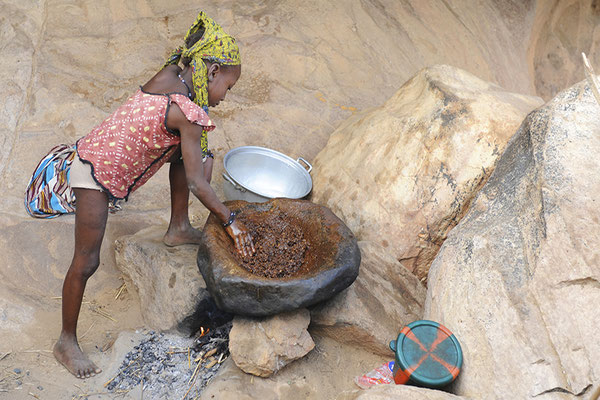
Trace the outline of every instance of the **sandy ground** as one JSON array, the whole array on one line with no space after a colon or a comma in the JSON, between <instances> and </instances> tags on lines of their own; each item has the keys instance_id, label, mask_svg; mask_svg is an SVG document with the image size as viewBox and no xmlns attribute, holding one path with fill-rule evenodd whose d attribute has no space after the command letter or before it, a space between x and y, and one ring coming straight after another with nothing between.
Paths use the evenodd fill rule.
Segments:
<instances>
[{"instance_id":1,"label":"sandy ground","mask_svg":"<svg viewBox=\"0 0 600 400\"><path fill-rule=\"evenodd\" d=\"M51 348L59 333L60 302L55 299L54 311L47 313L39 313L36 322L26 327L27 333L34 341L36 345L24 347L17 340L10 343L10 352L0 354L0 399L135 399L152 398L143 395L140 385L127 393L109 393L104 386L116 374L125 354L139 341L143 333L147 332L139 314L139 304L136 296L125 290L115 299L121 284L120 279L114 279L110 288L86 298L89 302L83 306L79 324L80 342L83 349L104 371L98 376L84 380L76 378L67 372L53 357ZM387 360L379 356L345 346L330 339L315 337L316 347L305 359L289 365L270 379L255 378L236 371L237 367L228 359L227 378L232 375L236 381L242 380L248 389L247 393L253 398L263 398L264 394L273 395L269 386L276 380L279 394L287 391L286 399L326 399L333 398L342 391L356 389L353 378L378 366ZM319 388L318 383L326 381L326 385ZM92 306L97 306L100 313L92 310ZM303 389L296 392L295 387Z\"/></svg>"},{"instance_id":2,"label":"sandy ground","mask_svg":"<svg viewBox=\"0 0 600 400\"><path fill-rule=\"evenodd\" d=\"M31 280L28 295L26 290L11 290L8 282L0 282L0 300L12 306L0 311L0 336L0 399L142 399L141 386L125 394L109 393L104 386L115 375L124 356L147 329L141 316L138 296L134 289L123 285L123 279L115 264L112 244L117 237L143 229L146 223L137 223L136 211L124 210L122 215L110 216L99 270L88 282L78 324L78 334L82 348L103 371L99 376L84 380L74 377L53 358L52 347L60 332L61 304L60 289L72 250L72 234L73 216L64 216L53 221L33 221L34 226L46 233L52 231L65 241L63 247L51 244L43 252L45 258L50 254L58 254L57 266L40 266L38 273L43 276L49 268L55 272L38 282ZM330 339L315 337L316 347L306 358L289 365L273 377L266 380L244 375L228 359L226 378L245 383L236 387L248 388L251 398L264 398L264 393L272 397L271 386L277 386L276 393L287 393L286 398L307 399L334 398L341 391L355 389L353 378L382 364L385 358L338 343ZM192 222L200 228L206 217L201 205L195 203L191 205ZM154 220L166 225L167 209L156 210ZM5 269L5 277L13 278L19 275L12 269ZM291 389L299 385L304 389L297 391ZM326 387L319 384L324 378L327 382ZM20 315L13 310L25 310Z\"/></svg>"},{"instance_id":3,"label":"sandy ground","mask_svg":"<svg viewBox=\"0 0 600 400\"><path fill-rule=\"evenodd\" d=\"M3 351L0 355L0 399L30 399L37 398L44 399L85 398L80 394L99 392L105 392L101 380L107 378L106 374L100 374L96 379L80 380L68 373L55 359L50 351L60 332L60 300L49 296L50 312L36 311L34 322L22 328L26 341L13 340L2 345ZM116 298L122 282L114 270L115 274L105 279L106 289L93 293L86 293L78 325L79 338L82 349L103 369L108 368L112 354L112 346L121 332L134 331L144 327L140 314L138 298L126 289ZM96 398L111 398L115 396L105 396Z\"/></svg>"}]
</instances>

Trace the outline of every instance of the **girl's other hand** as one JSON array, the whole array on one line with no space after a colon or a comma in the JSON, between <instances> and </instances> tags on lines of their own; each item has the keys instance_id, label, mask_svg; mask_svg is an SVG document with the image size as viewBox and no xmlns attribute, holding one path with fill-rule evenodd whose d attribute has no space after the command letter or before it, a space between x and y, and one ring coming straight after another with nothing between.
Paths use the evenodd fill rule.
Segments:
<instances>
[{"instance_id":1,"label":"girl's other hand","mask_svg":"<svg viewBox=\"0 0 600 400\"><path fill-rule=\"evenodd\" d=\"M255 253L255 248L253 243L252 238L246 227L240 222L238 220L234 220L227 228L226 226L226 231L233 240L238 253L246 257L250 256Z\"/></svg>"}]
</instances>

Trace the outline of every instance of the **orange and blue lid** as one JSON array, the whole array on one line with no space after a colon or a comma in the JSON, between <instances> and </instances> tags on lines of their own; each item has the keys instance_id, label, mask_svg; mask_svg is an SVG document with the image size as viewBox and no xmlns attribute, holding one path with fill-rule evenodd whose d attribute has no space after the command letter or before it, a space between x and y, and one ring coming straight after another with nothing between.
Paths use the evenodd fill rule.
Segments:
<instances>
[{"instance_id":1,"label":"orange and blue lid","mask_svg":"<svg viewBox=\"0 0 600 400\"><path fill-rule=\"evenodd\" d=\"M454 334L444 326L436 322L427 320L419 320L409 324L402 329L396 340L390 342L390 347L395 354L395 360L393 373L395 382L399 384L410 383L420 386L432 388L440 388L452 382L459 375L463 357L460 345Z\"/></svg>"}]
</instances>

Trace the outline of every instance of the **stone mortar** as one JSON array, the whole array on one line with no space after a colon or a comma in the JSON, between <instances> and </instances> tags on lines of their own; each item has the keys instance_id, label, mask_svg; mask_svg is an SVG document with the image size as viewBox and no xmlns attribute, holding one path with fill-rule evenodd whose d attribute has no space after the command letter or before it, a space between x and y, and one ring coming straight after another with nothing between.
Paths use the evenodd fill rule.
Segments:
<instances>
[{"instance_id":1,"label":"stone mortar","mask_svg":"<svg viewBox=\"0 0 600 400\"><path fill-rule=\"evenodd\" d=\"M291 221L301 227L305 239L309 240L309 249L305 255L305 261L299 270L291 276L280 278L268 278L252 274L242 267L234 254L236 250L232 241L214 215L210 215L204 227L202 241L199 248L197 262L208 289L220 309L239 315L256 316L266 316L313 305L331 297L350 285L357 278L361 258L356 239L348 227L327 208L305 200L274 199L264 203L249 203L242 201L225 202L229 208L240 213L260 213L281 210L289 217Z\"/></svg>"}]
</instances>

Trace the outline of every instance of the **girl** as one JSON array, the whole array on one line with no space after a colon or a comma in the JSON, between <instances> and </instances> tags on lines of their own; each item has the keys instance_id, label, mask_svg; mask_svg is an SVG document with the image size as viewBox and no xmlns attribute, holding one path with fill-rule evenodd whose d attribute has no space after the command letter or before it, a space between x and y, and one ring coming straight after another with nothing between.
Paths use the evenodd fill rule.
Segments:
<instances>
[{"instance_id":1,"label":"girl","mask_svg":"<svg viewBox=\"0 0 600 400\"><path fill-rule=\"evenodd\" d=\"M213 213L220 219L239 252L245 256L255 252L251 236L243 225L235 219L235 214L219 200L209 185L212 173L213 155L208 149L206 134L215 127L207 114L208 108L218 105L237 81L241 72L239 50L234 38L228 35L211 19L201 12L185 37L185 45L174 51L163 68L109 117L86 136L78 140L70 171L70 184L76 198L75 225L75 249L73 259L64 281L62 296L62 332L54 348L54 355L71 373L80 378L87 378L102 371L80 350L76 335L77 322L86 282L99 266L100 249L105 230L110 200L127 199L128 195L141 186L168 160L172 161L169 173L171 196L171 219L164 240L165 244L171 246L187 243L198 243L201 233L191 226L188 215L188 200L190 191ZM180 60L184 69L177 66Z\"/></svg>"}]
</instances>

